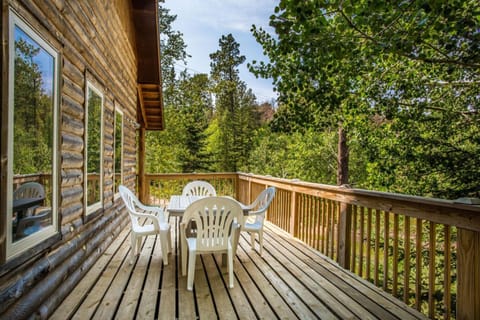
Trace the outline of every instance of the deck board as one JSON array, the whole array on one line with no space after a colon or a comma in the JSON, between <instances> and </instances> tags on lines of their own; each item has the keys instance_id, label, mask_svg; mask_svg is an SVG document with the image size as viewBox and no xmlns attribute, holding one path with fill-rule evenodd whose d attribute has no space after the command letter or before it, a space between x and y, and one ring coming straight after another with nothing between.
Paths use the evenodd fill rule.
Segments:
<instances>
[{"instance_id":1,"label":"deck board","mask_svg":"<svg viewBox=\"0 0 480 320\"><path fill-rule=\"evenodd\" d=\"M174 247L167 266L163 265L159 237L149 236L143 243L141 253L134 263L130 265L130 243L128 227L122 232L50 318L53 319L209 319L213 318L226 319L348 319L426 319L419 312L407 306L397 299L347 270L342 269L333 261L307 246L276 227L267 223L264 232L264 248L262 257L250 247L249 235L242 233L234 263L234 289L228 289L228 270L222 263L221 257L210 254L197 256L193 292L186 290L186 277L182 276L177 242L173 241ZM176 238L176 218L171 218L173 237Z\"/></svg>"}]
</instances>

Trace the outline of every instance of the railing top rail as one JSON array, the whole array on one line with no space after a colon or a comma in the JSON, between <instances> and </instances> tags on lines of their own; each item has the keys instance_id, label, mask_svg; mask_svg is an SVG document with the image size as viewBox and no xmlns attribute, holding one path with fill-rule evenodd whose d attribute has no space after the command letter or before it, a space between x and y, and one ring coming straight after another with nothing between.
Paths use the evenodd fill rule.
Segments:
<instances>
[{"instance_id":1,"label":"railing top rail","mask_svg":"<svg viewBox=\"0 0 480 320\"><path fill-rule=\"evenodd\" d=\"M155 178L176 179L180 178L185 179L197 179L220 178L235 178L239 175L236 173L227 172L221 173L216 173L162 173L161 174L157 173L153 173L145 174L145 177L150 179Z\"/></svg>"},{"instance_id":2,"label":"railing top rail","mask_svg":"<svg viewBox=\"0 0 480 320\"><path fill-rule=\"evenodd\" d=\"M457 203L453 200L447 200L391 193L351 188L344 186L335 186L267 176L261 176L252 174L238 173L239 180L247 180L255 183L268 184L277 187L277 188L310 195L345 203L409 216L423 219L443 224L455 226L476 231L480 231L480 206Z\"/></svg>"}]
</instances>

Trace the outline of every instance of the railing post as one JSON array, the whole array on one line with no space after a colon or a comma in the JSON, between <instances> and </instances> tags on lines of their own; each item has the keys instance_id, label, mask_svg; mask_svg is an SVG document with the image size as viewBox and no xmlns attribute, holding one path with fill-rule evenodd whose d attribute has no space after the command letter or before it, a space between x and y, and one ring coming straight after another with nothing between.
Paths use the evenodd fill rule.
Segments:
<instances>
[{"instance_id":1,"label":"railing post","mask_svg":"<svg viewBox=\"0 0 480 320\"><path fill-rule=\"evenodd\" d=\"M477 232L464 229L458 228L457 247L457 277L458 275L456 307L457 319L480 319L480 236L480 232Z\"/></svg>"},{"instance_id":2,"label":"railing post","mask_svg":"<svg viewBox=\"0 0 480 320\"><path fill-rule=\"evenodd\" d=\"M343 268L348 270L350 269L351 239L351 223L352 209L352 205L342 202L340 205L339 221L338 230L338 262Z\"/></svg>"}]
</instances>

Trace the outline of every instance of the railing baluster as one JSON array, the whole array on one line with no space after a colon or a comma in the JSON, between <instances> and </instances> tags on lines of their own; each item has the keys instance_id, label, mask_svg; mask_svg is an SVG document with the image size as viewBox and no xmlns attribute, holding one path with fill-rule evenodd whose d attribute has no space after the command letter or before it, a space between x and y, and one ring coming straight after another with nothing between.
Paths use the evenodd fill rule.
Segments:
<instances>
[{"instance_id":1,"label":"railing baluster","mask_svg":"<svg viewBox=\"0 0 480 320\"><path fill-rule=\"evenodd\" d=\"M372 226L372 209L368 207L367 214L367 244L366 251L367 249L366 266L366 278L367 280L371 280L371 254L372 248L371 244Z\"/></svg>"},{"instance_id":2,"label":"railing baluster","mask_svg":"<svg viewBox=\"0 0 480 320\"><path fill-rule=\"evenodd\" d=\"M340 208L339 204L336 202L334 202L333 205L334 210L332 212L331 234L331 241L330 246L331 258L334 260L338 261L338 243L339 245L338 236L339 236L338 229L334 227L338 224L338 220Z\"/></svg>"},{"instance_id":3,"label":"railing baluster","mask_svg":"<svg viewBox=\"0 0 480 320\"><path fill-rule=\"evenodd\" d=\"M374 210L376 211L375 218L375 246L374 267L374 283L377 287L379 283L379 261L380 241L380 214L379 210Z\"/></svg>"},{"instance_id":4,"label":"railing baluster","mask_svg":"<svg viewBox=\"0 0 480 320\"><path fill-rule=\"evenodd\" d=\"M428 302L429 316L432 320L434 318L435 306L434 296L435 288L435 270L436 236L436 226L432 221L429 224L429 279Z\"/></svg>"},{"instance_id":5,"label":"railing baluster","mask_svg":"<svg viewBox=\"0 0 480 320\"><path fill-rule=\"evenodd\" d=\"M328 200L324 199L322 201L322 231L321 248L321 252L324 254L326 254L326 245L325 247L327 233L326 231L326 227L328 223L327 219L328 215Z\"/></svg>"},{"instance_id":6,"label":"railing baluster","mask_svg":"<svg viewBox=\"0 0 480 320\"><path fill-rule=\"evenodd\" d=\"M409 303L410 279L410 217L406 216L404 218L404 248L405 252L404 267L404 291L403 298L404 302L408 304Z\"/></svg>"},{"instance_id":7,"label":"railing baluster","mask_svg":"<svg viewBox=\"0 0 480 320\"><path fill-rule=\"evenodd\" d=\"M386 211L385 213L384 211L384 245L383 260L384 272L383 270L384 275L383 280L383 291L387 291L388 287L389 273L389 262L388 264L389 256L389 229L390 231L389 223L389 219L390 213Z\"/></svg>"},{"instance_id":8,"label":"railing baluster","mask_svg":"<svg viewBox=\"0 0 480 320\"><path fill-rule=\"evenodd\" d=\"M326 238L325 243L326 241L325 250L325 254L328 256L330 256L329 251L330 245L329 247L330 239L330 228L332 213L332 204L330 200L328 200L327 204L327 215L326 234Z\"/></svg>"},{"instance_id":9,"label":"railing baluster","mask_svg":"<svg viewBox=\"0 0 480 320\"><path fill-rule=\"evenodd\" d=\"M321 241L322 236L323 238L322 229L323 222L322 217L322 202L321 198L316 197L315 200L315 211L317 216L316 231L316 244L315 246L316 250L320 251Z\"/></svg>"},{"instance_id":10,"label":"railing baluster","mask_svg":"<svg viewBox=\"0 0 480 320\"><path fill-rule=\"evenodd\" d=\"M451 309L451 250L451 227L447 225L444 225L444 267L444 290L443 288L444 296L444 309L445 307L444 314L444 320L450 319Z\"/></svg>"},{"instance_id":11,"label":"railing baluster","mask_svg":"<svg viewBox=\"0 0 480 320\"><path fill-rule=\"evenodd\" d=\"M422 266L422 219L417 218L416 227L416 264L415 269L416 267L415 290L415 306L417 310L421 310L421 294L422 286L421 282Z\"/></svg>"},{"instance_id":12,"label":"railing baluster","mask_svg":"<svg viewBox=\"0 0 480 320\"><path fill-rule=\"evenodd\" d=\"M361 206L360 221L360 240L359 245L360 243L359 262L359 270L358 274L362 277L364 272L363 263L364 265L364 248L365 244L364 239L365 238L364 231L364 222L365 224L364 218L364 214L365 208Z\"/></svg>"},{"instance_id":13,"label":"railing baluster","mask_svg":"<svg viewBox=\"0 0 480 320\"><path fill-rule=\"evenodd\" d=\"M351 238L351 249L350 266L350 270L355 273L356 267L356 253L357 247L357 206L353 206L352 219Z\"/></svg>"},{"instance_id":14,"label":"railing baluster","mask_svg":"<svg viewBox=\"0 0 480 320\"><path fill-rule=\"evenodd\" d=\"M393 230L393 259L392 269L393 267L392 274L392 294L396 297L398 294L398 269L399 241L398 236L399 238L399 217L397 214L393 214L394 221Z\"/></svg>"}]
</instances>

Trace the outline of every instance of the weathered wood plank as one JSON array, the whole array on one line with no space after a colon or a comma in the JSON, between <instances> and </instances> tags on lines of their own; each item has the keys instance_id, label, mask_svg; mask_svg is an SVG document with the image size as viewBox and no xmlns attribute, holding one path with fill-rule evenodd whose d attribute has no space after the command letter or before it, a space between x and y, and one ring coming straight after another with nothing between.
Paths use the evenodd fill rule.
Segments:
<instances>
[{"instance_id":1,"label":"weathered wood plank","mask_svg":"<svg viewBox=\"0 0 480 320\"><path fill-rule=\"evenodd\" d=\"M137 305L142 294L146 275L147 274L150 260L155 243L155 236L147 236L145 240L141 251L137 260L133 272L129 275L128 284L125 289L123 297L115 314L121 315L122 319L134 319Z\"/></svg>"},{"instance_id":2,"label":"weathered wood plank","mask_svg":"<svg viewBox=\"0 0 480 320\"><path fill-rule=\"evenodd\" d=\"M243 246L239 245L237 251L237 256L241 262L249 276L256 285L266 301L268 301L268 304L277 316L278 317L282 317L286 319L295 319L297 317L293 311L276 289L275 285L266 277L247 253L250 249L249 245Z\"/></svg>"},{"instance_id":3,"label":"weathered wood plank","mask_svg":"<svg viewBox=\"0 0 480 320\"><path fill-rule=\"evenodd\" d=\"M198 317L201 319L205 318L207 319L218 318L216 310L214 298L210 289L209 284L206 277L206 270L203 270L202 261L200 255L196 260L196 266L194 284L194 291L195 302L198 308ZM188 273L179 283L180 288L186 289ZM188 315L185 315L185 318L188 318Z\"/></svg>"},{"instance_id":4,"label":"weathered wood plank","mask_svg":"<svg viewBox=\"0 0 480 320\"><path fill-rule=\"evenodd\" d=\"M94 287L96 287L98 279L103 271L111 261L113 255L120 249L129 233L129 229L125 228L107 249L104 254L100 257L92 268L88 272L82 280L66 298L60 307L56 309L54 313L51 315L50 320L62 320L71 318L80 306L80 304Z\"/></svg>"},{"instance_id":5,"label":"weathered wood plank","mask_svg":"<svg viewBox=\"0 0 480 320\"><path fill-rule=\"evenodd\" d=\"M305 286L315 296L310 300L305 302L313 309L319 311L319 316L325 314L322 309L327 309L326 314L333 312L337 316L343 319L351 318L360 316L364 318L375 318L372 314L361 305L347 295L337 287L331 283L329 279L320 274L312 267L291 253L292 248L284 246L266 233L266 242L269 247L269 252L284 266L291 272L293 276ZM302 295L302 300L307 297ZM319 303L321 300L322 304Z\"/></svg>"},{"instance_id":6,"label":"weathered wood plank","mask_svg":"<svg viewBox=\"0 0 480 320\"><path fill-rule=\"evenodd\" d=\"M287 235L282 236L283 231L272 225L268 224L267 228L276 234L275 239L276 242L287 244L291 246L290 251L294 252L297 259L305 262L318 272L323 274L333 283L335 287L354 298L358 303L381 319L391 317L405 319L425 319L424 315L407 306L399 300L370 283L351 273L341 268L334 262L319 253Z\"/></svg>"},{"instance_id":7,"label":"weathered wood plank","mask_svg":"<svg viewBox=\"0 0 480 320\"><path fill-rule=\"evenodd\" d=\"M160 289L159 286L162 273L164 272L163 267L163 263L161 249L161 245L158 236L154 244L154 248L152 253L149 267L146 271L146 278L138 309L136 316L141 319L154 319L155 317L156 307L159 296Z\"/></svg>"},{"instance_id":8,"label":"weathered wood plank","mask_svg":"<svg viewBox=\"0 0 480 320\"><path fill-rule=\"evenodd\" d=\"M250 248L249 236L242 232L234 265L235 283L232 289L228 288L228 269L221 265L221 255L205 254L197 257L194 287L194 292L186 291L187 276L182 276L178 258L179 250L176 246L167 266L163 266L159 238L148 237L136 264L129 265L130 242L126 237L129 227L122 232L123 241L116 240L107 251L108 256L100 259L90 272L85 284L80 284L73 295L78 301L66 300L56 315L68 318L71 313L65 312L65 307L78 308L73 318L84 319L117 318L127 319L138 318L144 319L165 318L191 319L196 318L244 319L275 318L302 319L306 318L339 319L349 318L370 319L423 319L424 316L350 272L339 268L337 264L279 229L267 223L265 230L265 244L263 256ZM175 217L171 221L174 240L176 235Z\"/></svg>"},{"instance_id":9,"label":"weathered wood plank","mask_svg":"<svg viewBox=\"0 0 480 320\"><path fill-rule=\"evenodd\" d=\"M286 275L287 272L283 269L281 265L273 262L271 258L272 265L264 259L269 256L268 252L265 253L263 253L263 259L257 255L250 255L252 260L266 279L269 282L274 286L277 292L282 298L292 309L296 314L296 315L302 319L312 319L318 317L305 304L299 296L299 295L308 293L303 287L295 287L297 292L294 292L289 285L289 281L294 281L290 275ZM239 244L240 245L245 248L249 247L248 243L242 239ZM331 313L326 310L325 319L331 319L336 317L331 317Z\"/></svg>"},{"instance_id":10,"label":"weathered wood plank","mask_svg":"<svg viewBox=\"0 0 480 320\"><path fill-rule=\"evenodd\" d=\"M274 312L265 298L259 288L245 268L242 261L238 257L245 253L241 248L237 252L237 256L235 260L234 270L236 277L238 280L238 285L242 287L249 302L248 308L251 308L251 311L255 314L257 318L264 319L271 318ZM248 319L248 314L244 316ZM241 308L247 307L242 305ZM238 308L237 304L234 305ZM236 288L239 286L234 286Z\"/></svg>"},{"instance_id":11,"label":"weathered wood plank","mask_svg":"<svg viewBox=\"0 0 480 320\"><path fill-rule=\"evenodd\" d=\"M91 319L100 304L105 296L112 282L117 274L130 250L130 246L124 243L116 253L113 258L108 265L103 271L101 276L98 279L95 285L95 290L91 291L78 310L75 314L73 319L83 320L81 319Z\"/></svg>"}]
</instances>

